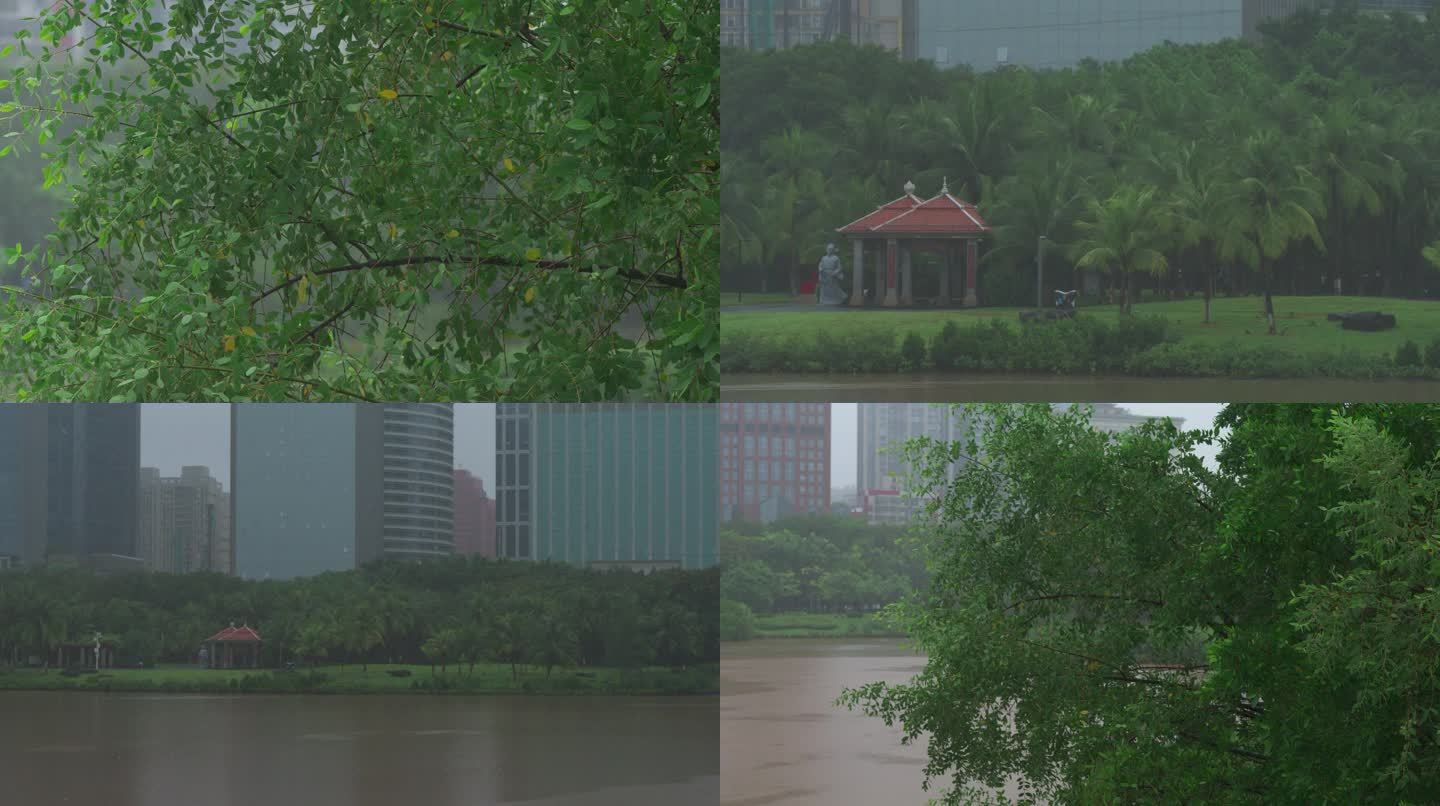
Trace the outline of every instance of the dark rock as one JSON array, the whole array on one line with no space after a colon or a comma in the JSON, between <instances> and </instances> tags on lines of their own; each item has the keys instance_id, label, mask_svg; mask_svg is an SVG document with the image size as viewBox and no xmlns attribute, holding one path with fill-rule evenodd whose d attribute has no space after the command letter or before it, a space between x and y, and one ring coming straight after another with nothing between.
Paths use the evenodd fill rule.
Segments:
<instances>
[{"instance_id":1,"label":"dark rock","mask_svg":"<svg viewBox=\"0 0 1440 806\"><path fill-rule=\"evenodd\" d=\"M388 670L387 674L392 677L401 678L409 677L413 674L409 669L400 669L398 670Z\"/></svg>"},{"instance_id":2,"label":"dark rock","mask_svg":"<svg viewBox=\"0 0 1440 806\"><path fill-rule=\"evenodd\" d=\"M1372 311L1338 314L1342 329L1371 332L1393 329L1396 325L1396 319L1394 315Z\"/></svg>"}]
</instances>

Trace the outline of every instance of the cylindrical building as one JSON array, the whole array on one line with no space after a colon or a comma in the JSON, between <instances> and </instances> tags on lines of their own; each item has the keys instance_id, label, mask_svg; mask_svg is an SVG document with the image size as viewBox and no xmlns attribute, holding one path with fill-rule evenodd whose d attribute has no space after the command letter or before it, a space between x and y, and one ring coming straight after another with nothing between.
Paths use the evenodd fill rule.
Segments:
<instances>
[{"instance_id":1,"label":"cylindrical building","mask_svg":"<svg viewBox=\"0 0 1440 806\"><path fill-rule=\"evenodd\" d=\"M386 404L384 408L384 555L388 557L418 559L454 554L453 406L449 404Z\"/></svg>"}]
</instances>

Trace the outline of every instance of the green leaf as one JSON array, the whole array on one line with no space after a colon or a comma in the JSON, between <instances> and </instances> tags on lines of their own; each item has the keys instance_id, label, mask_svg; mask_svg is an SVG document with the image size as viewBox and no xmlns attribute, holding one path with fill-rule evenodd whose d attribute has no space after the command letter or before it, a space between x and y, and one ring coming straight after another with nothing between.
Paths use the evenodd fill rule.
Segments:
<instances>
[{"instance_id":1,"label":"green leaf","mask_svg":"<svg viewBox=\"0 0 1440 806\"><path fill-rule=\"evenodd\" d=\"M580 118L571 118L566 124L567 127L573 130L580 131L585 131L592 128L592 124L587 120Z\"/></svg>"}]
</instances>

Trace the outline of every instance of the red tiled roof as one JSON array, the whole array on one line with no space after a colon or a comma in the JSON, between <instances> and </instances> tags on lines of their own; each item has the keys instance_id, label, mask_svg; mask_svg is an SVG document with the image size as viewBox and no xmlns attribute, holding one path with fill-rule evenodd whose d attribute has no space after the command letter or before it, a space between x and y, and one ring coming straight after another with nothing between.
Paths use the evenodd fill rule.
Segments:
<instances>
[{"instance_id":1,"label":"red tiled roof","mask_svg":"<svg viewBox=\"0 0 1440 806\"><path fill-rule=\"evenodd\" d=\"M205 641L240 641L261 642L262 640L258 634L254 629L247 626L237 627L232 626L224 629L207 639Z\"/></svg>"},{"instance_id":2,"label":"red tiled roof","mask_svg":"<svg viewBox=\"0 0 1440 806\"><path fill-rule=\"evenodd\" d=\"M956 198L946 190L931 199L921 200L912 194L908 194L837 230L841 234L982 235L991 231L974 204Z\"/></svg>"}]
</instances>

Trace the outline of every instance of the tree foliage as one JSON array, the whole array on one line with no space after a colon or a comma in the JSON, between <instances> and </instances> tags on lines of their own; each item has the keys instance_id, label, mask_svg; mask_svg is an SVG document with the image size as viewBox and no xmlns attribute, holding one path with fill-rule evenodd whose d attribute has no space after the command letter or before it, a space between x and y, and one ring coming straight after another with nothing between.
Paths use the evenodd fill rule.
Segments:
<instances>
[{"instance_id":1,"label":"tree foliage","mask_svg":"<svg viewBox=\"0 0 1440 806\"><path fill-rule=\"evenodd\" d=\"M14 373L26 397L104 400L539 399L714 398L718 382L715 229L718 218L717 4L656 0L504 0L492 3L326 3L105 0L57 4L22 41L0 122L13 117L48 158L44 184L65 188L68 202L47 242L6 249L32 262L39 285L7 292L0 373ZM57 127L76 116L85 122L67 135ZM86 31L84 46L70 47L69 33Z\"/></svg>"},{"instance_id":2,"label":"tree foliage","mask_svg":"<svg viewBox=\"0 0 1440 806\"><path fill-rule=\"evenodd\" d=\"M721 533L722 597L762 613L791 610L832 611L877 606L895 602L926 580L921 557L906 540L906 527L885 525L873 526L846 516L797 516L778 520L769 525L734 523Z\"/></svg>"},{"instance_id":3,"label":"tree foliage","mask_svg":"<svg viewBox=\"0 0 1440 806\"><path fill-rule=\"evenodd\" d=\"M993 305L1033 302L1038 238L1047 236L1046 287L1085 288L1079 243L1085 226L1106 226L1112 199L1148 195L1155 220L1141 231L1165 258L1165 268L1134 275L1111 262L1100 270L1119 293L1128 277L1160 293L1218 290L1229 295L1261 292L1436 295L1440 282L1421 250L1440 235L1440 104L1440 16L1302 13L1265 26L1266 41L1158 46L1118 63L1086 63L1066 70L1001 69L979 74L964 66L941 70L928 61L904 62L891 52L837 41L767 53L725 50L722 149L726 175L721 241L724 282L731 288L752 288L813 267L836 228L899 196L910 179L926 197L945 181L978 204L996 230L982 261L982 298ZM797 187L799 196L781 198L770 192L784 172L772 159L778 144L804 138L826 173L823 181ZM781 208L817 211L799 220L783 218Z\"/></svg>"},{"instance_id":4,"label":"tree foliage","mask_svg":"<svg viewBox=\"0 0 1440 806\"><path fill-rule=\"evenodd\" d=\"M1440 409L1432 405L1256 405L1229 406L1210 432L1180 432L1163 420L1114 436L1090 430L1085 412L1054 412L1048 406L986 407L990 422L983 445L917 444L913 449L937 498L937 525L926 541L935 576L927 590L897 608L897 616L929 659L923 672L905 685L872 684L846 692L841 701L929 740L928 778L949 781L948 802L958 803L1018 779L1024 795L1054 802L1213 803L1434 802L1440 795L1440 632L1440 541ZM1207 466L1194 451L1201 443L1219 443L1218 462ZM945 474L958 451L975 455L950 483Z\"/></svg>"},{"instance_id":5,"label":"tree foliage","mask_svg":"<svg viewBox=\"0 0 1440 806\"><path fill-rule=\"evenodd\" d=\"M0 573L0 665L44 655L58 643L87 637L97 630L117 639L122 661L189 662L204 639L231 622L253 625L265 640L262 663L275 667L287 661L358 663L378 662L450 664L481 661L538 667L674 665L719 661L719 571L666 571L649 575L584 571L567 566L457 558L425 563L382 562L359 570L286 581L248 581L216 574L134 574L100 577L78 570L48 567Z\"/></svg>"}]
</instances>

